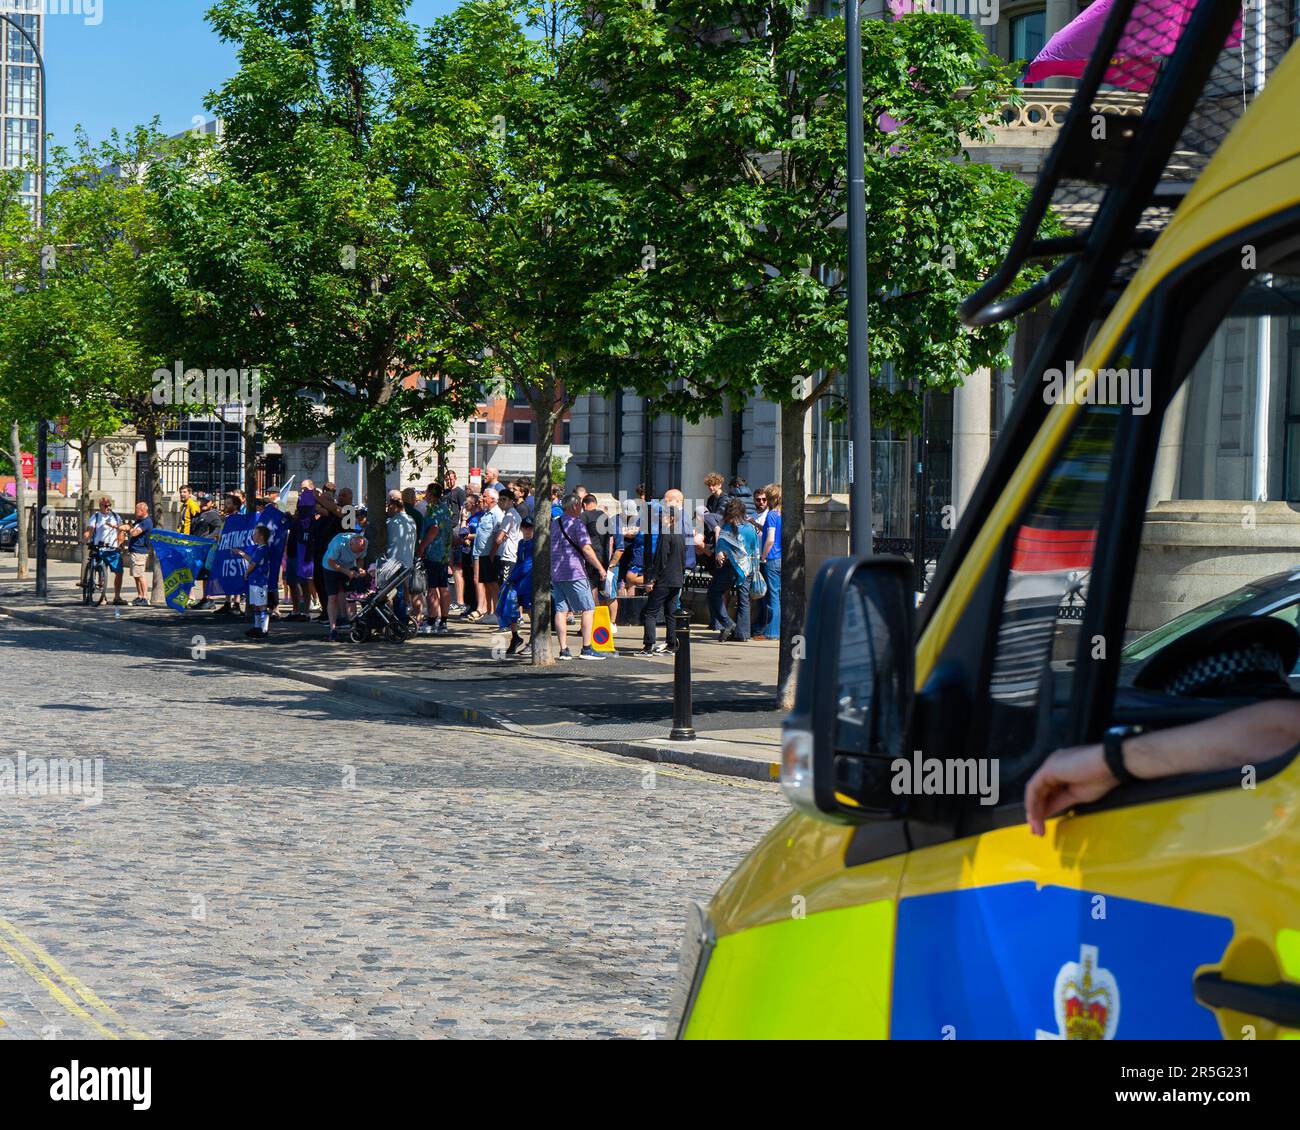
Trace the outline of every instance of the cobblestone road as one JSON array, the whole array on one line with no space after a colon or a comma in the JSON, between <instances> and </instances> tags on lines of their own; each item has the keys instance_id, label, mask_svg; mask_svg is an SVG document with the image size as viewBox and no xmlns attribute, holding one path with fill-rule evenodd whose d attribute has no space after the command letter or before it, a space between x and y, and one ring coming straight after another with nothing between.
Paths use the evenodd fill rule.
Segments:
<instances>
[{"instance_id":1,"label":"cobblestone road","mask_svg":"<svg viewBox=\"0 0 1300 1130\"><path fill-rule=\"evenodd\" d=\"M296 683L190 662L137 656L101 639L0 619L4 691L0 714L6 749L0 752L0 828L5 846L0 905L0 1038L114 1035L161 1037L651 1036L661 1035L686 902L704 899L786 809L775 786L664 769L554 744L442 724L350 699L334 699ZM14 779L22 752L31 782L36 758L104 758L102 803L69 796L4 795L5 765Z\"/></svg>"}]
</instances>

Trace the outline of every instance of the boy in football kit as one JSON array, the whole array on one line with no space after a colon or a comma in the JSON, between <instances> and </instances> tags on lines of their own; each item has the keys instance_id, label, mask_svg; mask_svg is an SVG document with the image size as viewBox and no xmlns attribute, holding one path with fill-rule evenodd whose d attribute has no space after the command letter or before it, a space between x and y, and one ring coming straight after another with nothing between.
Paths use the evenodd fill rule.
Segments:
<instances>
[{"instance_id":1,"label":"boy in football kit","mask_svg":"<svg viewBox=\"0 0 1300 1130\"><path fill-rule=\"evenodd\" d=\"M247 561L248 599L253 625L246 634L249 638L265 640L269 634L268 589L270 582L270 553L268 544L271 530L265 526L259 525L254 528L252 536L253 540L248 550L236 550L235 555Z\"/></svg>"}]
</instances>

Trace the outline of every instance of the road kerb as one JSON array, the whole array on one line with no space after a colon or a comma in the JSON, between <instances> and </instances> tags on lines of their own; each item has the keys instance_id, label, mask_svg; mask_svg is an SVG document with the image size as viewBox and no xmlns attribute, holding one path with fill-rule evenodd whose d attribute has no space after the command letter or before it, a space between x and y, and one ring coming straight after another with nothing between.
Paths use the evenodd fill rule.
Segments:
<instances>
[{"instance_id":1,"label":"road kerb","mask_svg":"<svg viewBox=\"0 0 1300 1130\"><path fill-rule=\"evenodd\" d=\"M376 701L413 713L463 725L504 730L523 737L538 738L657 763L677 765L713 774L769 782L779 779L779 762L698 748L689 743L670 746L644 742L559 738L525 727L490 711L442 701L429 694L418 695L384 686L367 677L332 676L298 669L208 644L204 659L234 669L294 680L322 689ZM191 658L190 647L149 637L114 624L74 622L54 612L17 606L0 601L0 612L16 619L126 642L167 658Z\"/></svg>"}]
</instances>

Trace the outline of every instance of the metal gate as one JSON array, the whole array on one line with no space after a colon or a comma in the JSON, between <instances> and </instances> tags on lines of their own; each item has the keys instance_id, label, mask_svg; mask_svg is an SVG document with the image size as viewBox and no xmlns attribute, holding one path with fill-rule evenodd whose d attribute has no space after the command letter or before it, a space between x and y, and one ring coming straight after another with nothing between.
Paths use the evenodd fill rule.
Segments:
<instances>
[{"instance_id":1,"label":"metal gate","mask_svg":"<svg viewBox=\"0 0 1300 1130\"><path fill-rule=\"evenodd\" d=\"M170 452L160 460L160 477L162 494L164 498L174 497L181 486L190 481L189 474L189 452L181 447ZM149 468L147 452L138 452L136 462L136 500L152 504L149 489ZM202 488L195 486L196 491Z\"/></svg>"}]
</instances>

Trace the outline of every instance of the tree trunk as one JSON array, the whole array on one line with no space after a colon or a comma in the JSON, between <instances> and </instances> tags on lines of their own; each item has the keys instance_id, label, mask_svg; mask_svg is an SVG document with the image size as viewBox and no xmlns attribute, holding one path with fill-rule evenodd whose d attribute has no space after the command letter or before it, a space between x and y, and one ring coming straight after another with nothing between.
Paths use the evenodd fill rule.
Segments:
<instances>
[{"instance_id":1,"label":"tree trunk","mask_svg":"<svg viewBox=\"0 0 1300 1130\"><path fill-rule=\"evenodd\" d=\"M386 522L387 473L385 461L381 458L367 458L365 479L366 491L365 503L368 513L366 532L368 547L368 560L375 562L387 549Z\"/></svg>"},{"instance_id":2,"label":"tree trunk","mask_svg":"<svg viewBox=\"0 0 1300 1130\"><path fill-rule=\"evenodd\" d=\"M805 621L807 596L804 533L806 488L804 426L809 404L806 400L781 405L782 570L781 631L777 686L777 708L788 710L793 708L798 671L798 658L806 654Z\"/></svg>"},{"instance_id":3,"label":"tree trunk","mask_svg":"<svg viewBox=\"0 0 1300 1130\"><path fill-rule=\"evenodd\" d=\"M21 439L19 422L14 419L11 429L11 447L15 478L15 494L18 543L16 547L16 576L19 581L26 580L28 576L28 559L26 497L25 479L22 474L21 457Z\"/></svg>"},{"instance_id":4,"label":"tree trunk","mask_svg":"<svg viewBox=\"0 0 1300 1130\"><path fill-rule=\"evenodd\" d=\"M246 405L243 410L242 430L243 440L243 475L247 509L249 513L253 513L255 508L254 503L258 493L256 479L256 432L257 424L256 417Z\"/></svg>"},{"instance_id":5,"label":"tree trunk","mask_svg":"<svg viewBox=\"0 0 1300 1130\"><path fill-rule=\"evenodd\" d=\"M552 378L533 402L538 429L535 446L535 505L533 551L532 662L534 666L547 666L555 663L551 640L552 611L551 588L551 549L550 545L552 468L555 429L560 415L557 391Z\"/></svg>"},{"instance_id":6,"label":"tree trunk","mask_svg":"<svg viewBox=\"0 0 1300 1130\"><path fill-rule=\"evenodd\" d=\"M81 535L84 530L90 514L92 489L90 459L90 449L94 436L88 431L83 433L80 439L81 449L80 455L81 483L80 499L78 509L78 551L79 563L84 567L87 556L87 547L84 539Z\"/></svg>"},{"instance_id":7,"label":"tree trunk","mask_svg":"<svg viewBox=\"0 0 1300 1130\"><path fill-rule=\"evenodd\" d=\"M150 414L144 417L143 429L148 469L146 487L149 516L156 525L160 525L163 513L162 472L158 441L157 419ZM153 605L166 604L166 593L161 571L157 565L151 538L149 556L146 567L152 577L150 601Z\"/></svg>"}]
</instances>

